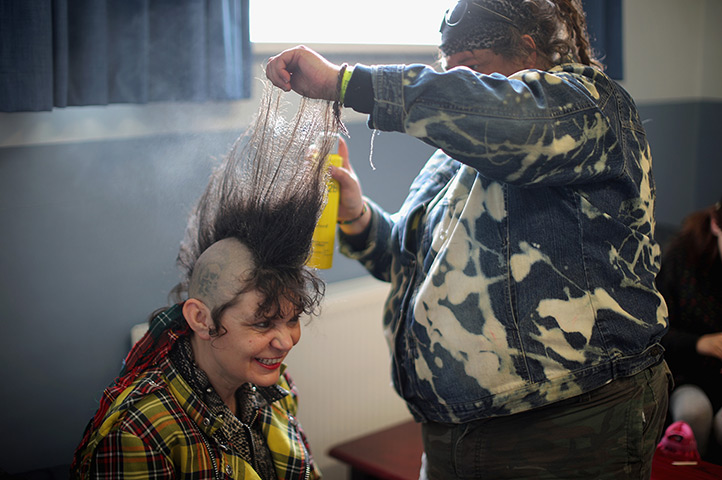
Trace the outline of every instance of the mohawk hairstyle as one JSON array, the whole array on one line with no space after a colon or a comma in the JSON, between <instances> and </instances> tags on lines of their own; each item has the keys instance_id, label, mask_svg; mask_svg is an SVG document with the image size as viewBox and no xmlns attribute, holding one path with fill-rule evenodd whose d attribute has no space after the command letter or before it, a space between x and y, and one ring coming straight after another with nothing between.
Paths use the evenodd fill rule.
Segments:
<instances>
[{"instance_id":1,"label":"mohawk hairstyle","mask_svg":"<svg viewBox=\"0 0 722 480\"><path fill-rule=\"evenodd\" d=\"M254 263L251 273L237 293L258 289L266 299L259 307L259 315L274 316L280 313L281 298L291 301L299 312L310 313L316 309L324 293L324 284L313 270L305 266L311 250L313 232L326 200L326 182L329 175L324 160L334 146L339 129L344 127L330 102L301 98L298 109L291 121L283 117L288 103L283 100L284 93L265 81L260 107L250 126L236 141L227 157L214 171L204 192L189 217L185 237L180 246L177 262L183 273L181 281L170 294L179 302L185 298L196 261L207 248L219 240L233 237L243 243L253 253ZM220 318L221 311L213 311L214 320Z\"/></svg>"}]
</instances>

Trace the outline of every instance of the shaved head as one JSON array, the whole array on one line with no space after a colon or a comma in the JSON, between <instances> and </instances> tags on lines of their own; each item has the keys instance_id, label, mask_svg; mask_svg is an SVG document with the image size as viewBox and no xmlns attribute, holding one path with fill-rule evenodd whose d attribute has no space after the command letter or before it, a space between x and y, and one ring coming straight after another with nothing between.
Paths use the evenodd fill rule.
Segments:
<instances>
[{"instance_id":1,"label":"shaved head","mask_svg":"<svg viewBox=\"0 0 722 480\"><path fill-rule=\"evenodd\" d=\"M202 253L194 266L188 290L189 298L194 298L200 300L212 311L216 308L231 301L242 291L246 288L249 275L254 267L254 261L252 253L245 245L235 238L226 238L213 244Z\"/></svg>"}]
</instances>

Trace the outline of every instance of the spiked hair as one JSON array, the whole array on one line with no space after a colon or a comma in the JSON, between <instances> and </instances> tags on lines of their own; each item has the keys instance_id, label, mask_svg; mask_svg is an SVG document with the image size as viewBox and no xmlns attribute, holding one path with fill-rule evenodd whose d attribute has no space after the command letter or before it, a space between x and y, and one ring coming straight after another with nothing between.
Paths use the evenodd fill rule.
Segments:
<instances>
[{"instance_id":1,"label":"spiked hair","mask_svg":"<svg viewBox=\"0 0 722 480\"><path fill-rule=\"evenodd\" d=\"M235 143L224 161L215 169L205 190L189 217L186 233L176 260L182 271L182 280L171 293L178 302L186 297L196 261L207 248L224 238L236 238L252 252L254 263L249 276L239 288L238 294L253 289L259 290L266 300L259 307L259 314L274 316L279 313L281 299L286 299L301 313L310 313L316 309L324 292L324 284L312 269L305 266L311 250L313 231L326 200L326 183L329 170L322 161L333 147L341 123L330 102L303 98L292 120L288 121L284 116L288 102L283 101L284 93L266 81L258 113L246 131ZM216 322L227 304L212 312Z\"/></svg>"}]
</instances>

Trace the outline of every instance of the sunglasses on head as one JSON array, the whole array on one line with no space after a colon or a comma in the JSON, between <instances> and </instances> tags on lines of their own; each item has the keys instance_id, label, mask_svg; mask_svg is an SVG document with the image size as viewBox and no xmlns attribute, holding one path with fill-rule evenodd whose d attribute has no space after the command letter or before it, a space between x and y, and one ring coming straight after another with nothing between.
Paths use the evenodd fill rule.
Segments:
<instances>
[{"instance_id":1,"label":"sunglasses on head","mask_svg":"<svg viewBox=\"0 0 722 480\"><path fill-rule=\"evenodd\" d=\"M509 17L481 5L473 1L461 0L454 7L447 10L442 23L441 28L448 27L454 27L460 24L464 18L484 18L488 20L497 21L515 26L514 22Z\"/></svg>"}]
</instances>

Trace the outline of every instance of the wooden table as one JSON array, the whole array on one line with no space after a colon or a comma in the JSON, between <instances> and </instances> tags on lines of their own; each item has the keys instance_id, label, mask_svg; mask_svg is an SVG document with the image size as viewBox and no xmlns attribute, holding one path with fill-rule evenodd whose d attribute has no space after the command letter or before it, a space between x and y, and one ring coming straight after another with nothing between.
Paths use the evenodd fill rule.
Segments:
<instances>
[{"instance_id":1,"label":"wooden table","mask_svg":"<svg viewBox=\"0 0 722 480\"><path fill-rule=\"evenodd\" d=\"M351 466L351 480L418 480L423 450L420 425L412 420L335 446L330 450L329 455Z\"/></svg>"}]
</instances>

